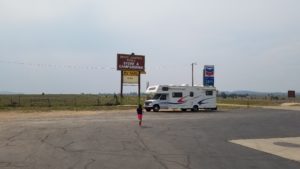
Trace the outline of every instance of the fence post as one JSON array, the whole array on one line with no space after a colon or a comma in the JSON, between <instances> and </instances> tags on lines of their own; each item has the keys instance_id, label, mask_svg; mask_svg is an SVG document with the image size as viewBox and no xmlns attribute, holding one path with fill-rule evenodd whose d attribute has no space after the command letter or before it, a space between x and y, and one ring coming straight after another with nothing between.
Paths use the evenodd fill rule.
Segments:
<instances>
[{"instance_id":1,"label":"fence post","mask_svg":"<svg viewBox=\"0 0 300 169\"><path fill-rule=\"evenodd\" d=\"M51 107L51 103L49 97L48 100L48 107Z\"/></svg>"},{"instance_id":2,"label":"fence post","mask_svg":"<svg viewBox=\"0 0 300 169\"><path fill-rule=\"evenodd\" d=\"M98 96L97 101L97 105L100 106L100 98Z\"/></svg>"},{"instance_id":3,"label":"fence post","mask_svg":"<svg viewBox=\"0 0 300 169\"><path fill-rule=\"evenodd\" d=\"M114 94L115 104L116 105L120 104L119 103L118 98L116 94Z\"/></svg>"},{"instance_id":4,"label":"fence post","mask_svg":"<svg viewBox=\"0 0 300 169\"><path fill-rule=\"evenodd\" d=\"M18 104L19 102L19 106L21 106L21 96L19 95L18 100L19 98Z\"/></svg>"}]
</instances>

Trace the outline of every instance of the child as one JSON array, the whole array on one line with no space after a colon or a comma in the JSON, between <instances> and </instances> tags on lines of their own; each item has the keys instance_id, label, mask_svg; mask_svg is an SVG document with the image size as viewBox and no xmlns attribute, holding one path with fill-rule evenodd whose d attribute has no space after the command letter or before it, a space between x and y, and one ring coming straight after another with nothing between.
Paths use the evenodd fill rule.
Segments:
<instances>
[{"instance_id":1,"label":"child","mask_svg":"<svg viewBox=\"0 0 300 169\"><path fill-rule=\"evenodd\" d=\"M137 109L136 109L139 122L139 126L143 125L142 124L143 111L142 106L140 103Z\"/></svg>"}]
</instances>

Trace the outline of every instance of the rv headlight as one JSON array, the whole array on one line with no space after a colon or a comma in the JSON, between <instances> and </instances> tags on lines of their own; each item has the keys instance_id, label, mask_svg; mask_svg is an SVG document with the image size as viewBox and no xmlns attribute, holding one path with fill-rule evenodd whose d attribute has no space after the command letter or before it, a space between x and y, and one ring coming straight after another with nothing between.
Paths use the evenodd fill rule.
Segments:
<instances>
[{"instance_id":1,"label":"rv headlight","mask_svg":"<svg viewBox=\"0 0 300 169\"><path fill-rule=\"evenodd\" d=\"M146 101L145 104L145 106L152 106L152 102L150 101Z\"/></svg>"}]
</instances>

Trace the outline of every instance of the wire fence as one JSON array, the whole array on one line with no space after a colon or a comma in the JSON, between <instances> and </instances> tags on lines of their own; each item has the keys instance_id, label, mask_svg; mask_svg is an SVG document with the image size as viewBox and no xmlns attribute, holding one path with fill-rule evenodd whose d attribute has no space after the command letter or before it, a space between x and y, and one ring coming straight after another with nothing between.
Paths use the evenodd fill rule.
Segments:
<instances>
[{"instance_id":1,"label":"wire fence","mask_svg":"<svg viewBox=\"0 0 300 169\"><path fill-rule=\"evenodd\" d=\"M61 108L65 107L72 108L96 107L105 106L128 105L138 105L138 96L125 95L121 100L120 96L113 94L104 95L102 94L97 95L95 94L72 94L68 95L64 94L41 94L39 95L0 95L0 108L4 109L7 108L16 108L20 107L29 108L42 107ZM278 105L282 103L289 102L300 102L299 98L292 100L283 97L278 99L266 98L262 97L258 98L251 97L245 98L235 97L237 98L224 98L219 96L217 100L218 103L232 104L251 105ZM142 95L140 100L142 104L147 99L147 95Z\"/></svg>"},{"instance_id":2,"label":"wire fence","mask_svg":"<svg viewBox=\"0 0 300 169\"><path fill-rule=\"evenodd\" d=\"M127 105L136 105L137 103L137 96L125 96L121 99L119 96L115 95L89 95L83 94L85 95L0 95L0 107L73 107L96 106L104 106ZM142 96L141 101L146 100Z\"/></svg>"}]
</instances>

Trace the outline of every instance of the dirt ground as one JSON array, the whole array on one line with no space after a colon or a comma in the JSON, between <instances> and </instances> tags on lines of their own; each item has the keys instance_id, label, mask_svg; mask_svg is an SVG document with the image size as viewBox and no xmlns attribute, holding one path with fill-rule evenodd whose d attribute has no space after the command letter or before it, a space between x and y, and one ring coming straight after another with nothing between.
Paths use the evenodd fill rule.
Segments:
<instances>
[{"instance_id":1,"label":"dirt ground","mask_svg":"<svg viewBox=\"0 0 300 169\"><path fill-rule=\"evenodd\" d=\"M262 108L272 109L287 110L300 111L300 104L298 103L284 103L279 106L265 106Z\"/></svg>"},{"instance_id":2,"label":"dirt ground","mask_svg":"<svg viewBox=\"0 0 300 169\"><path fill-rule=\"evenodd\" d=\"M29 119L50 118L71 117L87 116L94 115L102 115L100 114L106 115L104 114L116 115L124 113L135 113L135 109L131 109L127 110L115 110L87 111L79 110L81 111L59 111L55 110L51 111L6 111L0 112L0 121L14 120L21 119ZM300 105L298 102L297 104L291 103L286 103L288 104L283 104L280 106L250 106L253 107L257 107L269 109L288 110L300 111ZM247 107L248 106L243 107L240 105L232 105L226 104L227 107L228 105L234 107L236 106L242 109L246 109ZM172 110L167 110L167 112L175 112ZM227 111L227 108L223 110Z\"/></svg>"}]
</instances>

